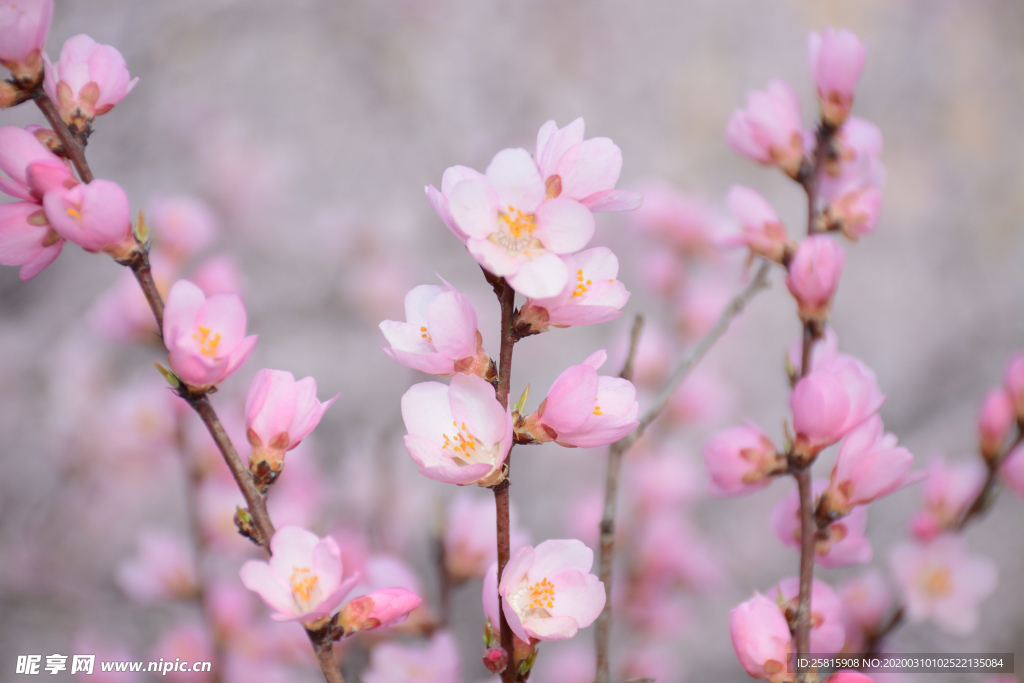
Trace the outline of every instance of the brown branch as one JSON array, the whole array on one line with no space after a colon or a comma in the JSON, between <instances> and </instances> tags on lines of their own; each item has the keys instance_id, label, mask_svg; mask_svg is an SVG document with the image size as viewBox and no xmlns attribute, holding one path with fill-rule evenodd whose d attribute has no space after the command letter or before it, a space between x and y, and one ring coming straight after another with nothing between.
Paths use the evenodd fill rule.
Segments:
<instances>
[{"instance_id":1,"label":"brown branch","mask_svg":"<svg viewBox=\"0 0 1024 683\"><path fill-rule=\"evenodd\" d=\"M340 667L334 656L332 630L330 622L326 626L313 630L307 629L307 634L313 646L319 666L327 683L345 683Z\"/></svg>"},{"instance_id":2,"label":"brown branch","mask_svg":"<svg viewBox=\"0 0 1024 683\"><path fill-rule=\"evenodd\" d=\"M501 336L496 393L496 398L504 409L508 407L513 348L517 340L513 323L515 292L505 279L501 278L491 283L498 297L501 309ZM510 452L504 467L504 478L493 488L496 510L497 580L499 585L505 568L510 558L510 503L509 496L511 456ZM501 647L505 650L508 660L508 664L502 674L502 683L515 683L518 666L514 655L513 634L509 626L499 598L499 630Z\"/></svg>"},{"instance_id":3,"label":"brown branch","mask_svg":"<svg viewBox=\"0 0 1024 683\"><path fill-rule=\"evenodd\" d=\"M600 527L599 577L605 588L605 605L597 620L595 634L597 683L608 683L610 675L609 649L610 645L612 586L614 556L615 522L617 514L617 490L622 457L626 449L621 440L611 446L609 450L606 480L604 509ZM620 377L631 381L644 322L642 315L637 314L634 319L630 337L630 347Z\"/></svg>"},{"instance_id":4,"label":"brown branch","mask_svg":"<svg viewBox=\"0 0 1024 683\"><path fill-rule=\"evenodd\" d=\"M61 118L51 99L40 89L33 99L62 143L65 153L72 163L77 171L79 176L84 183L89 183L95 178L86 160L83 147L74 137L67 126Z\"/></svg>"},{"instance_id":5,"label":"brown branch","mask_svg":"<svg viewBox=\"0 0 1024 683\"><path fill-rule=\"evenodd\" d=\"M801 539L801 549L799 571L799 591L796 617L795 638L798 658L809 652L809 641L811 626L811 590L813 578L815 545L817 538L817 528L813 518L811 479L808 467L797 470L793 475L797 483L800 502ZM798 674L804 674L803 670L798 670Z\"/></svg>"}]
</instances>

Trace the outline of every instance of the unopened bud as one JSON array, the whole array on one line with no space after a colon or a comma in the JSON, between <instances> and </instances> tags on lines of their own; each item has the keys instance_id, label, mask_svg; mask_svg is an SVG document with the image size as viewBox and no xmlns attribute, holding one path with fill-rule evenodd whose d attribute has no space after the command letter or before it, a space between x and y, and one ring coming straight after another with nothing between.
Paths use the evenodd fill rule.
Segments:
<instances>
[{"instance_id":1,"label":"unopened bud","mask_svg":"<svg viewBox=\"0 0 1024 683\"><path fill-rule=\"evenodd\" d=\"M508 657L506 652L500 647L494 647L487 650L483 658L483 664L492 674L501 674L507 666L508 662Z\"/></svg>"}]
</instances>

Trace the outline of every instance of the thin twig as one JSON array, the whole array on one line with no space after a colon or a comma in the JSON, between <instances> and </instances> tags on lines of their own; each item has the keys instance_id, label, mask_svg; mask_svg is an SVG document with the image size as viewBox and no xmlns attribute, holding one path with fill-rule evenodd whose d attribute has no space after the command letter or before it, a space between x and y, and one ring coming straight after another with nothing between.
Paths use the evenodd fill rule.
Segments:
<instances>
[{"instance_id":1,"label":"thin twig","mask_svg":"<svg viewBox=\"0 0 1024 683\"><path fill-rule=\"evenodd\" d=\"M313 646L318 663L327 683L346 683L333 652L333 639L330 624L315 631L307 629L307 634Z\"/></svg>"},{"instance_id":2,"label":"thin twig","mask_svg":"<svg viewBox=\"0 0 1024 683\"><path fill-rule=\"evenodd\" d=\"M601 524L601 536L599 566L600 577L605 586L606 603L598 620L595 634L597 683L608 683L610 679L609 650L610 646L611 593L614 559L615 518L617 513L617 484L622 457L666 407L671 397L688 374L713 346L724 333L733 319L741 313L757 293L769 286L770 262L762 260L753 278L741 292L735 296L723 311L714 325L705 335L682 363L675 369L668 382L653 404L641 417L636 430L610 446L604 508ZM627 370L631 373L640 333L641 321L636 320L633 327L630 352L622 372L624 378Z\"/></svg>"},{"instance_id":3,"label":"thin twig","mask_svg":"<svg viewBox=\"0 0 1024 683\"><path fill-rule=\"evenodd\" d=\"M94 177L85 157L84 149L74 137L60 116L51 99L40 89L33 100L41 111L60 140L65 152L77 171L79 176L84 183L90 183Z\"/></svg>"}]
</instances>

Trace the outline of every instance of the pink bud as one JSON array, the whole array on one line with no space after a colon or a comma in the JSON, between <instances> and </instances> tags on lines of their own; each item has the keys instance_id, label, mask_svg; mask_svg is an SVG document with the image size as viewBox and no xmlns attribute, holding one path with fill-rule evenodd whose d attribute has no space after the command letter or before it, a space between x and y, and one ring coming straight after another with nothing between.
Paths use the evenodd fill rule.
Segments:
<instances>
[{"instance_id":1,"label":"pink bud","mask_svg":"<svg viewBox=\"0 0 1024 683\"><path fill-rule=\"evenodd\" d=\"M356 632L392 626L404 621L413 610L421 604L422 600L411 591L400 587L392 587L379 590L354 599L347 604L339 616L338 623L344 630L346 636Z\"/></svg>"},{"instance_id":2,"label":"pink bud","mask_svg":"<svg viewBox=\"0 0 1024 683\"><path fill-rule=\"evenodd\" d=\"M487 650L483 657L483 664L488 671L494 674L501 674L505 669L508 663L508 654L500 647L494 647Z\"/></svg>"},{"instance_id":3,"label":"pink bud","mask_svg":"<svg viewBox=\"0 0 1024 683\"><path fill-rule=\"evenodd\" d=\"M339 548L331 537L321 539L311 532L296 526L284 526L276 531L270 543L272 555L269 561L248 560L241 568L240 575L245 587L257 593L276 612L270 616L277 621L299 620L305 624L312 624L326 617L339 606L358 580L358 574L342 581L342 562Z\"/></svg>"},{"instance_id":4,"label":"pink bud","mask_svg":"<svg viewBox=\"0 0 1024 683\"><path fill-rule=\"evenodd\" d=\"M826 203L821 215L819 228L823 230L838 230L855 242L862 236L874 232L883 201L881 191L885 183L885 169L878 157L882 152L883 142L881 131L873 123L856 117L850 117L834 137L834 144L838 152L837 162L826 165L827 173L819 175L819 195Z\"/></svg>"},{"instance_id":5,"label":"pink bud","mask_svg":"<svg viewBox=\"0 0 1024 683\"><path fill-rule=\"evenodd\" d=\"M791 637L788 624L775 602L756 592L754 597L733 609L730 614L729 625L732 643L740 663L751 677L767 680L771 683L781 683L788 679L787 666L791 651Z\"/></svg>"},{"instance_id":6,"label":"pink bud","mask_svg":"<svg viewBox=\"0 0 1024 683\"><path fill-rule=\"evenodd\" d=\"M780 221L774 209L762 195L748 187L735 185L730 189L727 199L730 208L743 227L743 234L728 239L730 243L743 244L749 247L752 253L761 255L778 263L784 262L787 252L794 248L784 226Z\"/></svg>"},{"instance_id":7,"label":"pink bud","mask_svg":"<svg viewBox=\"0 0 1024 683\"><path fill-rule=\"evenodd\" d=\"M107 113L130 92L139 79L131 79L123 58L117 49L111 46L99 44L85 34L79 34L67 40L62 48L59 60L56 64L46 63L44 85L47 94L56 105L61 116L65 122L83 127L96 116Z\"/></svg>"},{"instance_id":8,"label":"pink bud","mask_svg":"<svg viewBox=\"0 0 1024 683\"><path fill-rule=\"evenodd\" d=\"M843 610L841 601L829 584L816 579L812 581L810 602L811 614L810 652L814 653L831 654L839 652L842 648L845 638L845 629L843 625ZM784 613L790 610L795 614L799 592L799 579L794 577L781 581L776 589L782 601L780 608Z\"/></svg>"},{"instance_id":9,"label":"pink bud","mask_svg":"<svg viewBox=\"0 0 1024 683\"><path fill-rule=\"evenodd\" d=\"M1012 358L1008 364L1004 376L1004 384L1014 401L1015 413L1017 419L1024 420L1024 353L1019 353Z\"/></svg>"},{"instance_id":10,"label":"pink bud","mask_svg":"<svg viewBox=\"0 0 1024 683\"><path fill-rule=\"evenodd\" d=\"M766 91L753 91L748 95L746 109L735 111L730 118L726 131L726 139L735 150L751 159L766 165L776 165L793 178L797 177L804 159L803 132L799 102L796 93L789 84L777 78L769 83Z\"/></svg>"},{"instance_id":11,"label":"pink bud","mask_svg":"<svg viewBox=\"0 0 1024 683\"><path fill-rule=\"evenodd\" d=\"M60 254L64 241L50 226L42 209L38 204L31 202L14 202L0 205L0 265L22 266L19 272L20 279L24 281L36 276Z\"/></svg>"},{"instance_id":12,"label":"pink bud","mask_svg":"<svg viewBox=\"0 0 1024 683\"><path fill-rule=\"evenodd\" d=\"M823 120L834 127L840 127L848 116L853 99L854 91L865 61L865 48L857 36L845 28L836 31L831 27L827 27L822 34L811 32L808 41L808 52L812 75L817 87L820 100Z\"/></svg>"},{"instance_id":13,"label":"pink bud","mask_svg":"<svg viewBox=\"0 0 1024 683\"><path fill-rule=\"evenodd\" d=\"M896 446L896 437L890 434L886 435L881 418L877 415L872 415L847 434L840 448L823 505L823 510L838 516L847 515L854 506L861 506L895 491L905 485L909 471L913 463L913 457L907 449Z\"/></svg>"},{"instance_id":14,"label":"pink bud","mask_svg":"<svg viewBox=\"0 0 1024 683\"><path fill-rule=\"evenodd\" d=\"M721 495L736 495L750 493L769 484L772 473L785 470L785 457L779 454L770 439L752 422L745 425L729 428L712 437L704 446L703 455L713 491Z\"/></svg>"},{"instance_id":15,"label":"pink bud","mask_svg":"<svg viewBox=\"0 0 1024 683\"><path fill-rule=\"evenodd\" d=\"M1015 421L1013 396L1005 389L1000 387L991 390L986 396L978 415L978 427L980 439L980 447L982 455L987 458L997 457L1001 452Z\"/></svg>"},{"instance_id":16,"label":"pink bud","mask_svg":"<svg viewBox=\"0 0 1024 683\"><path fill-rule=\"evenodd\" d=\"M890 569L902 589L905 603L905 616L910 623L919 623L930 618L951 634L963 636L975 631L981 621L978 603L995 591L997 580L996 566L988 559L968 555L965 542L961 536L949 534L940 536L926 544L911 542L900 544L891 553Z\"/></svg>"},{"instance_id":17,"label":"pink bud","mask_svg":"<svg viewBox=\"0 0 1024 683\"><path fill-rule=\"evenodd\" d=\"M867 510L863 507L853 508L849 515L831 523L819 531L815 544L814 560L824 567L830 568L869 563L872 557L872 548L865 534L867 519ZM772 526L783 545L799 549L801 545L801 530L798 492L794 490L790 495L780 501L772 511L771 520ZM826 489L826 483L822 481L814 483L813 492L816 498Z\"/></svg>"},{"instance_id":18,"label":"pink bud","mask_svg":"<svg viewBox=\"0 0 1024 683\"><path fill-rule=\"evenodd\" d=\"M179 280L171 288L166 301L163 330L164 342L170 353L170 368L186 383L195 389L204 389L220 382L235 371L246 359L256 344L257 335L245 337L246 313L240 298L232 294L218 294L207 298L197 286L186 280Z\"/></svg>"},{"instance_id":19,"label":"pink bud","mask_svg":"<svg viewBox=\"0 0 1024 683\"><path fill-rule=\"evenodd\" d=\"M618 318L630 295L624 285L616 279L619 268L618 258L607 247L597 247L562 258L570 274L569 281L560 296L544 299L529 299L520 314L521 319L529 323L534 331L545 331L549 326L564 327L602 323Z\"/></svg>"},{"instance_id":20,"label":"pink bud","mask_svg":"<svg viewBox=\"0 0 1024 683\"><path fill-rule=\"evenodd\" d=\"M524 429L538 442L554 440L562 446L587 448L610 444L633 432L637 426L638 405L635 388L628 380L607 376L598 376L597 371L608 357L602 349L588 357L582 364L571 367L561 373L552 385L545 400L535 412L526 418Z\"/></svg>"},{"instance_id":21,"label":"pink bud","mask_svg":"<svg viewBox=\"0 0 1024 683\"><path fill-rule=\"evenodd\" d=\"M811 372L799 381L791 394L790 405L794 417L793 424L796 435L795 449L808 457L812 457L823 448L836 442L880 408L885 398L878 388L874 373L858 359L841 354L831 359L822 359L815 363Z\"/></svg>"},{"instance_id":22,"label":"pink bud","mask_svg":"<svg viewBox=\"0 0 1024 683\"><path fill-rule=\"evenodd\" d=\"M53 0L0 0L0 62L10 70L16 79L33 80L37 78L42 67L41 54L52 17L53 7Z\"/></svg>"},{"instance_id":23,"label":"pink bud","mask_svg":"<svg viewBox=\"0 0 1024 683\"><path fill-rule=\"evenodd\" d=\"M1013 491L1018 495L1024 497L1024 445L1019 445L1008 454L1003 462L1000 470L1004 480Z\"/></svg>"},{"instance_id":24,"label":"pink bud","mask_svg":"<svg viewBox=\"0 0 1024 683\"><path fill-rule=\"evenodd\" d=\"M97 179L87 184L80 184L68 189L60 187L47 191L42 200L47 218L55 231L66 239L91 252L103 251L116 258L125 257L136 244L132 231L128 198L121 186L109 181Z\"/></svg>"},{"instance_id":25,"label":"pink bud","mask_svg":"<svg viewBox=\"0 0 1024 683\"><path fill-rule=\"evenodd\" d=\"M787 288L797 301L801 319L823 321L827 318L832 299L838 286L845 260L845 251L834 239L824 235L813 235L802 241L788 267L786 282Z\"/></svg>"},{"instance_id":26,"label":"pink bud","mask_svg":"<svg viewBox=\"0 0 1024 683\"><path fill-rule=\"evenodd\" d=\"M296 447L317 425L328 407L337 399L338 395L322 403L316 398L317 386L312 376L296 381L290 372L278 370L263 369L258 372L251 385L246 399L245 410L248 441L253 448L249 465L265 459L276 472L280 470L285 452Z\"/></svg>"},{"instance_id":27,"label":"pink bud","mask_svg":"<svg viewBox=\"0 0 1024 683\"><path fill-rule=\"evenodd\" d=\"M43 194L48 190L59 185L68 188L78 183L70 172L67 163L59 158L43 145L32 130L44 130L37 127L22 128L15 126L2 126L0 130L0 168L8 177L0 176L0 191L19 199L41 204Z\"/></svg>"}]
</instances>

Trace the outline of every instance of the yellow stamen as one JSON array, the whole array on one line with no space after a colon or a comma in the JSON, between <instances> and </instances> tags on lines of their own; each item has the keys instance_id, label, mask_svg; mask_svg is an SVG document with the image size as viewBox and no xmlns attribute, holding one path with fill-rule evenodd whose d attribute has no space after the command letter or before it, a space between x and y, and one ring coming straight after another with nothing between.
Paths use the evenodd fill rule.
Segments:
<instances>
[{"instance_id":1,"label":"yellow stamen","mask_svg":"<svg viewBox=\"0 0 1024 683\"><path fill-rule=\"evenodd\" d=\"M221 337L220 333L213 333L212 336L209 327L197 326L197 332L192 335L192 338L198 342L200 352L204 355L211 358L216 355Z\"/></svg>"},{"instance_id":2,"label":"yellow stamen","mask_svg":"<svg viewBox=\"0 0 1024 683\"><path fill-rule=\"evenodd\" d=\"M530 589L530 601L529 609L553 608L555 595L553 585L546 577L539 582L532 585Z\"/></svg>"},{"instance_id":3,"label":"yellow stamen","mask_svg":"<svg viewBox=\"0 0 1024 683\"><path fill-rule=\"evenodd\" d=\"M77 221L81 221L81 214L79 210L75 207L70 207L66 209L66 213L70 216Z\"/></svg>"},{"instance_id":4,"label":"yellow stamen","mask_svg":"<svg viewBox=\"0 0 1024 683\"><path fill-rule=\"evenodd\" d=\"M307 604L310 602L310 597L318 582L318 576L312 575L308 568L293 567L293 571L290 578L291 587L294 594Z\"/></svg>"},{"instance_id":5,"label":"yellow stamen","mask_svg":"<svg viewBox=\"0 0 1024 683\"><path fill-rule=\"evenodd\" d=\"M432 343L432 339L427 329L424 325L420 327L421 334L421 338L425 339L427 342Z\"/></svg>"},{"instance_id":6,"label":"yellow stamen","mask_svg":"<svg viewBox=\"0 0 1024 683\"><path fill-rule=\"evenodd\" d=\"M601 410L600 406L595 406L593 413L593 414L598 415L603 415L603 413Z\"/></svg>"},{"instance_id":7,"label":"yellow stamen","mask_svg":"<svg viewBox=\"0 0 1024 683\"><path fill-rule=\"evenodd\" d=\"M590 279L585 280L582 269L577 270L577 283L572 294L572 298L582 297L588 290L588 286L593 283Z\"/></svg>"},{"instance_id":8,"label":"yellow stamen","mask_svg":"<svg viewBox=\"0 0 1024 683\"><path fill-rule=\"evenodd\" d=\"M536 228L536 222L534 216L529 214L524 214L510 205L507 212L500 214L500 218L513 236L517 240L523 236L524 232L528 235L532 233Z\"/></svg>"},{"instance_id":9,"label":"yellow stamen","mask_svg":"<svg viewBox=\"0 0 1024 683\"><path fill-rule=\"evenodd\" d=\"M930 567L921 573L920 578L920 584L925 592L935 597L945 597L949 595L953 592L953 584L951 578L951 574L948 568L943 566Z\"/></svg>"}]
</instances>

